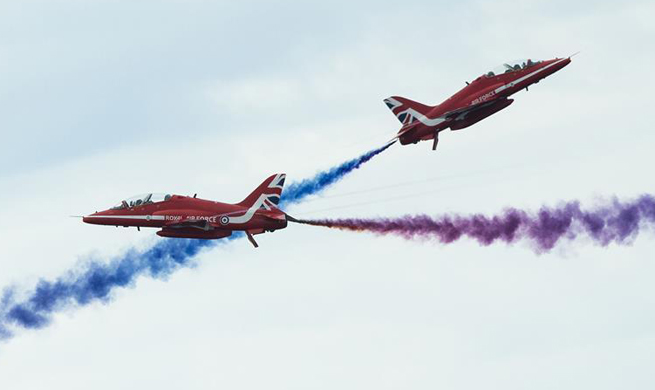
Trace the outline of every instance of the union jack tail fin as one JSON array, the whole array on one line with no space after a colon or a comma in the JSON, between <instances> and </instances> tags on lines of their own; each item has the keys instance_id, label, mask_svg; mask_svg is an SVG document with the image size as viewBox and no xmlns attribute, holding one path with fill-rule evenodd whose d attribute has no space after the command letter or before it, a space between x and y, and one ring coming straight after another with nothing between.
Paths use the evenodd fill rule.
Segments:
<instances>
[{"instance_id":1,"label":"union jack tail fin","mask_svg":"<svg viewBox=\"0 0 655 390\"><path fill-rule=\"evenodd\" d=\"M409 99L397 96L393 96L383 100L385 103L402 124L405 125L411 123L420 115L426 115L433 107L428 106L411 100Z\"/></svg>"},{"instance_id":2,"label":"union jack tail fin","mask_svg":"<svg viewBox=\"0 0 655 390\"><path fill-rule=\"evenodd\" d=\"M259 208L267 210L275 209L279 203L285 180L286 175L281 173L275 174L269 177L261 184L247 197L236 205L249 208Z\"/></svg>"}]
</instances>

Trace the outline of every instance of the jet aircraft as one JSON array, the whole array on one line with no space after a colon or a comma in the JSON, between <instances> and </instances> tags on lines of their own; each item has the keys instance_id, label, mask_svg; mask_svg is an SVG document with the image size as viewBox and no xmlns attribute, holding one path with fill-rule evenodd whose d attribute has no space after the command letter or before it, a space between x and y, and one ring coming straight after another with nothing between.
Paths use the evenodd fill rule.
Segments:
<instances>
[{"instance_id":1,"label":"jet aircraft","mask_svg":"<svg viewBox=\"0 0 655 390\"><path fill-rule=\"evenodd\" d=\"M439 133L447 129L456 130L464 129L497 112L509 106L513 101L510 96L523 89L527 91L529 86L554 73L571 63L571 56L567 58L558 58L542 61L537 61L528 59L509 62L488 72L469 83L465 87L442 103L435 106L428 106L402 97L394 96L383 100L403 125L393 140L398 139L402 145L414 144L424 140L433 140L432 150L437 148Z\"/></svg>"},{"instance_id":2,"label":"jet aircraft","mask_svg":"<svg viewBox=\"0 0 655 390\"><path fill-rule=\"evenodd\" d=\"M230 204L200 199L188 196L151 193L130 198L107 210L84 216L83 222L91 224L129 227L134 225L138 230L142 227L160 228L157 234L163 237L209 239L217 239L230 236L233 231L244 231L252 244L258 247L252 235L275 231L287 227L286 215L278 207L285 179L285 174L275 174L266 179L263 183L242 201L235 204Z\"/></svg>"}]
</instances>

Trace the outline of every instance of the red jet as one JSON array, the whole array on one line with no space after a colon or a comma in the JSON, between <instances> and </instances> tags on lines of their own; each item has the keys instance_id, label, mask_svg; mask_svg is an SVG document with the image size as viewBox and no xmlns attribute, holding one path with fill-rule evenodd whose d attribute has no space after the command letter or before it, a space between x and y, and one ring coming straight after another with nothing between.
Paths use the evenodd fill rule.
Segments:
<instances>
[{"instance_id":1,"label":"red jet","mask_svg":"<svg viewBox=\"0 0 655 390\"><path fill-rule=\"evenodd\" d=\"M283 188L286 174L274 174L267 179L243 201L236 204L222 203L180 195L148 194L131 198L123 201L113 208L82 217L85 223L101 225L130 226L161 228L156 234L163 237L209 239L216 239L230 236L233 231L244 231L252 244L258 248L253 235L284 228L287 226L286 214L277 207Z\"/></svg>"},{"instance_id":2,"label":"red jet","mask_svg":"<svg viewBox=\"0 0 655 390\"><path fill-rule=\"evenodd\" d=\"M394 96L383 100L401 122L402 126L396 137L402 145L417 143L420 141L433 139L433 150L437 148L439 132L447 129L458 130L468 127L512 104L513 100L508 97L523 89L528 90L529 86L554 73L567 65L571 62L571 57L543 61L521 60L507 63L479 77L455 94L437 106L429 106L401 97Z\"/></svg>"}]
</instances>

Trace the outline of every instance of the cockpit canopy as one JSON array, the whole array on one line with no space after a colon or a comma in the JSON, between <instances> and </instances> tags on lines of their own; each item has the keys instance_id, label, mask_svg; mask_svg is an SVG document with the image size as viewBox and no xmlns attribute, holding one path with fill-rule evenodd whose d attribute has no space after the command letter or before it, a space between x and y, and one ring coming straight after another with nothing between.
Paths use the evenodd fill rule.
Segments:
<instances>
[{"instance_id":1,"label":"cockpit canopy","mask_svg":"<svg viewBox=\"0 0 655 390\"><path fill-rule=\"evenodd\" d=\"M493 77L501 74L508 73L531 67L538 64L542 62L541 60L521 59L508 62L498 66L485 74L486 77Z\"/></svg>"},{"instance_id":2,"label":"cockpit canopy","mask_svg":"<svg viewBox=\"0 0 655 390\"><path fill-rule=\"evenodd\" d=\"M128 207L134 207L154 203L158 202L167 201L171 198L171 194L153 193L144 194L135 196L126 199L111 209L122 209Z\"/></svg>"}]
</instances>

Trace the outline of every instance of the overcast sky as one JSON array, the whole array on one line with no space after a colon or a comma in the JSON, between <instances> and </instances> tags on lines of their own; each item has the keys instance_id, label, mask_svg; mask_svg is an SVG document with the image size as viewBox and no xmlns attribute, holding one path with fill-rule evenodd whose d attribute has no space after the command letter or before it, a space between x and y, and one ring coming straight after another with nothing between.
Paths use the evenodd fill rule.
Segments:
<instances>
[{"instance_id":1,"label":"overcast sky","mask_svg":"<svg viewBox=\"0 0 655 390\"><path fill-rule=\"evenodd\" d=\"M131 195L147 192L171 192L230 202L239 201L272 172L286 172L291 183L385 143L400 126L381 100L394 94L435 105L486 71L507 60L522 58L547 59L582 51L568 67L516 97L513 106L464 131L443 134L437 154L428 143L390 149L320 196L289 208L290 215L304 217L399 216L407 213L496 212L507 206L535 208L577 198L589 206L613 196L629 199L654 191L651 172L655 162L651 93L654 89L655 4L651 1L599 1L323 2L56 0L0 1L0 286L29 290L41 278L54 278L77 268L88 258L108 260L132 247L145 248L157 241L155 231L91 226L69 217L104 209ZM399 389L526 389L652 389L655 382L655 303L653 231L646 231L629 245L599 248L584 240L560 245L549 254L535 255L528 244L481 246L466 239L447 246L295 225L260 237L257 251L244 239L201 253L195 268L180 270L165 281L140 278L133 288L117 290L112 301L58 313L52 325L40 331L21 331L0 346L0 389L228 388L233 389Z\"/></svg>"}]
</instances>

